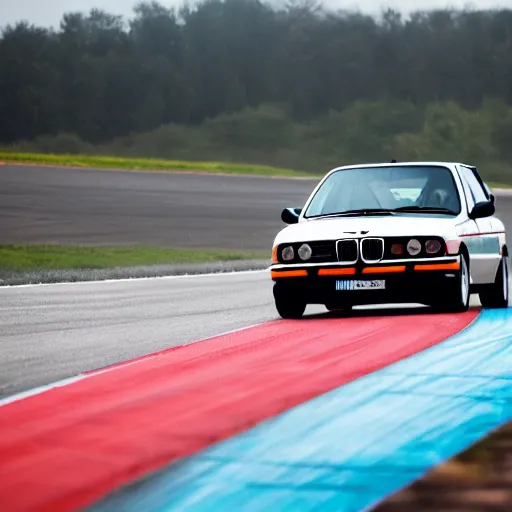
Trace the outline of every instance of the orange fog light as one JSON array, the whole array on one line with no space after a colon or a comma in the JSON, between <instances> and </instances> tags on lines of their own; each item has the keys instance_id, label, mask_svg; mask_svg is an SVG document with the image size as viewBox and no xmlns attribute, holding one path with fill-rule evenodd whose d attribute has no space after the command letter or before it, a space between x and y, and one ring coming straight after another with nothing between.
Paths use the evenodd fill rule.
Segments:
<instances>
[{"instance_id":1,"label":"orange fog light","mask_svg":"<svg viewBox=\"0 0 512 512\"><path fill-rule=\"evenodd\" d=\"M460 262L452 262L454 263L433 264L415 265L414 270L419 271L445 271L460 270Z\"/></svg>"},{"instance_id":2,"label":"orange fog light","mask_svg":"<svg viewBox=\"0 0 512 512\"><path fill-rule=\"evenodd\" d=\"M308 275L306 270L290 270L286 271L271 271L271 278L274 279L282 278L301 277L307 277L307 274Z\"/></svg>"},{"instance_id":3,"label":"orange fog light","mask_svg":"<svg viewBox=\"0 0 512 512\"><path fill-rule=\"evenodd\" d=\"M332 268L330 269L319 269L318 274L320 276L329 276L350 275L355 275L357 269L353 268Z\"/></svg>"},{"instance_id":4,"label":"orange fog light","mask_svg":"<svg viewBox=\"0 0 512 512\"><path fill-rule=\"evenodd\" d=\"M402 255L404 252L404 246L401 244L393 244L391 247L391 253L395 255Z\"/></svg>"},{"instance_id":5,"label":"orange fog light","mask_svg":"<svg viewBox=\"0 0 512 512\"><path fill-rule=\"evenodd\" d=\"M369 274L390 273L396 273L405 272L406 268L405 266L383 266L381 267L367 267L362 270L363 275L364 274Z\"/></svg>"}]
</instances>

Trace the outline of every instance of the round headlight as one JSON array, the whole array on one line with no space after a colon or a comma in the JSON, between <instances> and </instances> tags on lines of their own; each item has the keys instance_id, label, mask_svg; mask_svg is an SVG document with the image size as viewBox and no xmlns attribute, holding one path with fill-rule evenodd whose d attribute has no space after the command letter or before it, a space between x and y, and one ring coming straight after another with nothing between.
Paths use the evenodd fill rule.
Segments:
<instances>
[{"instance_id":1,"label":"round headlight","mask_svg":"<svg viewBox=\"0 0 512 512\"><path fill-rule=\"evenodd\" d=\"M303 260L309 260L312 256L312 251L311 247L307 244L303 244L298 250L299 257Z\"/></svg>"},{"instance_id":2,"label":"round headlight","mask_svg":"<svg viewBox=\"0 0 512 512\"><path fill-rule=\"evenodd\" d=\"M438 253L441 249L442 245L441 244L438 240L428 240L425 245L426 251L429 254L434 254Z\"/></svg>"},{"instance_id":3,"label":"round headlight","mask_svg":"<svg viewBox=\"0 0 512 512\"><path fill-rule=\"evenodd\" d=\"M407 250L410 255L414 256L418 255L421 251L421 243L416 239L412 239L408 242L407 246Z\"/></svg>"},{"instance_id":4,"label":"round headlight","mask_svg":"<svg viewBox=\"0 0 512 512\"><path fill-rule=\"evenodd\" d=\"M283 247L281 254L283 261L290 261L294 259L294 250L292 246L288 246L284 248Z\"/></svg>"}]
</instances>

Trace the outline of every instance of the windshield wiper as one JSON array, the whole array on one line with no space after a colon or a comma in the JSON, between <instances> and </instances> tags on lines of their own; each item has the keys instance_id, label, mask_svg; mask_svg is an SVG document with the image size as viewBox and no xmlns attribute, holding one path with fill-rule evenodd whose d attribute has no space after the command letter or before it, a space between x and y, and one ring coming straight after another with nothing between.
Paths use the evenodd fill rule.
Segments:
<instances>
[{"instance_id":1,"label":"windshield wiper","mask_svg":"<svg viewBox=\"0 0 512 512\"><path fill-rule=\"evenodd\" d=\"M332 217L351 216L374 215L394 215L393 210L387 209L381 209L377 208L375 209L358 209L332 213L313 216L308 218L321 218Z\"/></svg>"},{"instance_id":2,"label":"windshield wiper","mask_svg":"<svg viewBox=\"0 0 512 512\"><path fill-rule=\"evenodd\" d=\"M439 213L443 213L453 215L458 215L455 211L445 208L441 207L419 206L413 205L405 206L393 209L394 212L412 212Z\"/></svg>"}]
</instances>

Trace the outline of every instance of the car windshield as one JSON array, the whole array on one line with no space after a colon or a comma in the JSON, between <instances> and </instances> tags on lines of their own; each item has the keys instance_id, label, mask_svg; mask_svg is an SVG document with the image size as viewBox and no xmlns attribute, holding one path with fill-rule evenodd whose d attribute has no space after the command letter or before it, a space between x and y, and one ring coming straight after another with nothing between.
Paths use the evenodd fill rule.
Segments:
<instances>
[{"instance_id":1,"label":"car windshield","mask_svg":"<svg viewBox=\"0 0 512 512\"><path fill-rule=\"evenodd\" d=\"M317 191L307 209L304 216L308 218L347 213L375 213L396 210L404 212L435 213L445 213L454 215L460 213L461 207L457 188L451 170L442 166L385 166L379 167L352 168L336 171L328 177Z\"/></svg>"}]
</instances>

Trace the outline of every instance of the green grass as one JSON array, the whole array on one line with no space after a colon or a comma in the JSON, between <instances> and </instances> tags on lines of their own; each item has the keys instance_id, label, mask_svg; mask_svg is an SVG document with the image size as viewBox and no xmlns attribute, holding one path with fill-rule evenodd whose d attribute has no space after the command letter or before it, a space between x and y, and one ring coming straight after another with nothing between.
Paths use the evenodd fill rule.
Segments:
<instances>
[{"instance_id":1,"label":"green grass","mask_svg":"<svg viewBox=\"0 0 512 512\"><path fill-rule=\"evenodd\" d=\"M512 188L512 184L508 184L491 182L490 181L489 186L492 189L498 188L505 189Z\"/></svg>"},{"instance_id":2,"label":"green grass","mask_svg":"<svg viewBox=\"0 0 512 512\"><path fill-rule=\"evenodd\" d=\"M259 165L252 165L217 162L200 162L142 158L127 158L111 156L75 155L57 154L23 153L4 151L0 151L0 160L9 163L21 163L45 165L54 165L74 167L112 169L164 171L198 171L212 173L220 173L254 175L294 177L305 177L313 175L288 169Z\"/></svg>"},{"instance_id":3,"label":"green grass","mask_svg":"<svg viewBox=\"0 0 512 512\"><path fill-rule=\"evenodd\" d=\"M144 247L78 246L44 245L0 245L0 269L14 270L69 269L102 269L107 268L157 264L195 263L257 259L270 259L269 253L259 252L245 252L214 250L173 249Z\"/></svg>"}]
</instances>

